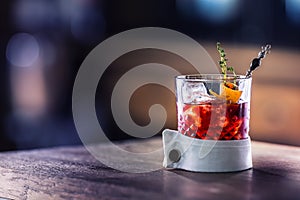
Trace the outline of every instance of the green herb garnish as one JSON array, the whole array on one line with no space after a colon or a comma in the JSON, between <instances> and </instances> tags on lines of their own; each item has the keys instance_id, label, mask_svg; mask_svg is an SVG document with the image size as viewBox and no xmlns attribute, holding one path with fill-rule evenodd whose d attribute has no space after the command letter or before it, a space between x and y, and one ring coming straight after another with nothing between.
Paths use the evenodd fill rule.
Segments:
<instances>
[{"instance_id":1,"label":"green herb garnish","mask_svg":"<svg viewBox=\"0 0 300 200\"><path fill-rule=\"evenodd\" d=\"M225 81L227 77L227 72L231 72L234 76L234 80L236 78L236 74L234 68L231 66L227 66L227 64L228 58L227 60L226 55L224 50L221 46L220 42L217 42L217 49L220 55L220 59L219 63L221 70L221 72L223 75Z\"/></svg>"},{"instance_id":2,"label":"green herb garnish","mask_svg":"<svg viewBox=\"0 0 300 200\"><path fill-rule=\"evenodd\" d=\"M233 67L231 66L227 66L227 62L228 60L226 57L225 51L224 50L219 42L217 42L217 49L220 55L220 59L219 63L221 70L221 72L223 75L224 82L221 85L221 89L219 94L213 91L214 90L209 90L210 93L218 98L227 100L227 102L237 103L241 97L242 91L239 90L237 85L236 84L236 80L237 76ZM234 77L233 79L233 83L228 80L227 77L227 72L231 72L232 73Z\"/></svg>"}]
</instances>

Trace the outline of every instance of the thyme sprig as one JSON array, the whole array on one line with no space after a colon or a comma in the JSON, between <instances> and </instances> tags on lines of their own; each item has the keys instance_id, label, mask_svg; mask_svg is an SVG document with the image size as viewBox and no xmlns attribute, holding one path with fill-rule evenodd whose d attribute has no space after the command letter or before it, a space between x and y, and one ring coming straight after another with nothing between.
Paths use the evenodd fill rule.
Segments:
<instances>
[{"instance_id":1,"label":"thyme sprig","mask_svg":"<svg viewBox=\"0 0 300 200\"><path fill-rule=\"evenodd\" d=\"M220 59L219 63L221 70L221 72L223 75L224 80L226 80L227 76L227 72L231 72L234 76L234 80L236 78L236 74L234 68L231 66L227 66L227 63L228 59L226 58L226 54L224 49L221 46L220 42L217 42L217 49L220 55Z\"/></svg>"}]
</instances>

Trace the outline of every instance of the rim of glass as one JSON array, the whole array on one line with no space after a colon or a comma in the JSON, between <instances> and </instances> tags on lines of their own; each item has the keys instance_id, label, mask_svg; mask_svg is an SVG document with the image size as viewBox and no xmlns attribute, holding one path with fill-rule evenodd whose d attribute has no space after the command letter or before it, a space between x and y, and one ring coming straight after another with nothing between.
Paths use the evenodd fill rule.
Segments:
<instances>
[{"instance_id":1,"label":"rim of glass","mask_svg":"<svg viewBox=\"0 0 300 200\"><path fill-rule=\"evenodd\" d=\"M175 77L176 79L190 81L216 81L233 80L246 80L251 79L251 77L247 77L244 75L238 75L238 73L235 77L233 74L227 74L227 76L228 77L224 78L223 74L188 74L186 75L179 75Z\"/></svg>"}]
</instances>

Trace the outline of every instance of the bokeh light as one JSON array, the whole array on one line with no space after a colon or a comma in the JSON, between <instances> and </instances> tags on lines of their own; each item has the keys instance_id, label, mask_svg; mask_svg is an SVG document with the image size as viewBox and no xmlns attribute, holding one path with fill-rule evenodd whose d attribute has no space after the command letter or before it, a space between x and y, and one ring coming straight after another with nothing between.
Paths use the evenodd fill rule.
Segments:
<instances>
[{"instance_id":1,"label":"bokeh light","mask_svg":"<svg viewBox=\"0 0 300 200\"><path fill-rule=\"evenodd\" d=\"M220 23L225 22L233 18L235 15L237 11L238 6L238 1L236 0L213 0L215 1L209 0L196 0L197 9L200 16L214 23Z\"/></svg>"},{"instance_id":2,"label":"bokeh light","mask_svg":"<svg viewBox=\"0 0 300 200\"><path fill-rule=\"evenodd\" d=\"M71 28L71 32L74 38L84 43L91 43L97 41L99 41L99 38L102 38L104 34L104 20L102 15L94 9L92 7L84 9L80 8L76 9L71 13L70 22Z\"/></svg>"},{"instance_id":3,"label":"bokeh light","mask_svg":"<svg viewBox=\"0 0 300 200\"><path fill-rule=\"evenodd\" d=\"M222 23L226 23L232 19L238 14L239 2L238 0L193 0L189 1L183 0L177 0L177 9L184 15L192 18L196 18L204 20L210 23L218 24Z\"/></svg>"},{"instance_id":4,"label":"bokeh light","mask_svg":"<svg viewBox=\"0 0 300 200\"><path fill-rule=\"evenodd\" d=\"M60 21L58 9L57 0L50 0L52 1L44 0L17 0L13 5L13 20L16 26L24 30L30 31L32 30L36 30L53 27L58 27L56 26L60 25Z\"/></svg>"},{"instance_id":5,"label":"bokeh light","mask_svg":"<svg viewBox=\"0 0 300 200\"><path fill-rule=\"evenodd\" d=\"M286 0L285 3L286 15L290 22L294 23L295 24L300 25L300 0Z\"/></svg>"},{"instance_id":6,"label":"bokeh light","mask_svg":"<svg viewBox=\"0 0 300 200\"><path fill-rule=\"evenodd\" d=\"M11 37L8 43L6 51L6 56L8 60L12 65L22 67L28 67L30 66L38 59L40 50L39 45L35 37L27 33L17 33Z\"/></svg>"}]
</instances>

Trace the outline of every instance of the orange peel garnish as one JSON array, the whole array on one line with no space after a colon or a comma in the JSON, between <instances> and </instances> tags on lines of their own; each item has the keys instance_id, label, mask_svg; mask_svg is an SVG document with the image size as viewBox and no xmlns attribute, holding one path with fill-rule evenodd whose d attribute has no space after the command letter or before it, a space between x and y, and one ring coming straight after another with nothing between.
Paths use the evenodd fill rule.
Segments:
<instances>
[{"instance_id":1,"label":"orange peel garnish","mask_svg":"<svg viewBox=\"0 0 300 200\"><path fill-rule=\"evenodd\" d=\"M236 90L226 87L223 83L222 85L222 89L221 96L225 97L227 101L231 101L233 103L237 103L240 98L242 94L242 91L238 90Z\"/></svg>"},{"instance_id":2,"label":"orange peel garnish","mask_svg":"<svg viewBox=\"0 0 300 200\"><path fill-rule=\"evenodd\" d=\"M222 88L221 93L220 95L211 90L210 89L210 93L218 98L223 99L229 101L233 103L237 103L240 98L242 94L242 91L238 90L235 90L230 88L226 86L224 85L226 84L222 84Z\"/></svg>"}]
</instances>

